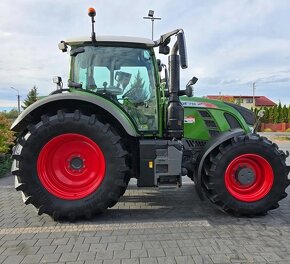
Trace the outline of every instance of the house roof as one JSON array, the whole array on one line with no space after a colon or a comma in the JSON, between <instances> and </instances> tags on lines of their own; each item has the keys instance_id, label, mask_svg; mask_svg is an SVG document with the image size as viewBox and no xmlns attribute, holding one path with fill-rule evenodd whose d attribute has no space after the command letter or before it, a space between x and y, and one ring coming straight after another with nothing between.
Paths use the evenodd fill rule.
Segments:
<instances>
[{"instance_id":1,"label":"house roof","mask_svg":"<svg viewBox=\"0 0 290 264\"><path fill-rule=\"evenodd\" d=\"M255 95L255 105L258 106L274 106L277 104L275 103L266 97L264 96L258 96L256 97Z\"/></svg>"},{"instance_id":2,"label":"house roof","mask_svg":"<svg viewBox=\"0 0 290 264\"><path fill-rule=\"evenodd\" d=\"M223 100L224 101L229 101L235 99L247 99L247 98L251 99L254 97L252 96L241 96L231 95L209 95L205 97L209 99ZM277 104L265 96L255 96L255 106L274 106Z\"/></svg>"},{"instance_id":3,"label":"house roof","mask_svg":"<svg viewBox=\"0 0 290 264\"><path fill-rule=\"evenodd\" d=\"M207 95L206 98L211 99L218 100L222 100L226 101L229 100L234 99L234 96L230 96L218 95Z\"/></svg>"}]
</instances>

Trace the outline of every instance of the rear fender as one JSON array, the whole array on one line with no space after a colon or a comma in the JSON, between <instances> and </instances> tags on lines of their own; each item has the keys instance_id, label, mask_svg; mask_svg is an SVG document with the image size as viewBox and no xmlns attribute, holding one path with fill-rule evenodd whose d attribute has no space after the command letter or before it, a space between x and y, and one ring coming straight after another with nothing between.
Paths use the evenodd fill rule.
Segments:
<instances>
[{"instance_id":1,"label":"rear fender","mask_svg":"<svg viewBox=\"0 0 290 264\"><path fill-rule=\"evenodd\" d=\"M196 174L195 184L197 192L201 200L204 200L201 183L202 171L202 167L203 169L205 159L207 158L211 151L212 151L217 147L224 142L229 140L237 136L245 134L244 130L240 129L234 129L229 131L222 133L208 141L202 151L199 155L197 161L196 172L195 176Z\"/></svg>"},{"instance_id":2,"label":"rear fender","mask_svg":"<svg viewBox=\"0 0 290 264\"><path fill-rule=\"evenodd\" d=\"M37 101L22 112L12 125L11 130L18 132L24 131L29 124L35 120L40 120L41 116L46 113L49 113L53 110L57 110L55 106L65 108L69 107L72 108L79 109L82 104L83 109L88 105L96 107L96 111L100 108L103 112L107 112L114 121L114 122L118 122L129 135L135 137L139 136L136 129L134 125L130 119L123 110L112 102L104 98L97 96L89 96L82 94L64 93L66 94L57 94L46 97Z\"/></svg>"}]
</instances>

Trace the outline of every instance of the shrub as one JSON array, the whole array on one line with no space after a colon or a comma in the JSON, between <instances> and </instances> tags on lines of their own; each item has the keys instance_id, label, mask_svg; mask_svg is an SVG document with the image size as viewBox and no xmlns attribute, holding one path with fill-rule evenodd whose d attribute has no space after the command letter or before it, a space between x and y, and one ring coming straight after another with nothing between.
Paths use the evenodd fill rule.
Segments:
<instances>
[{"instance_id":1,"label":"shrub","mask_svg":"<svg viewBox=\"0 0 290 264\"><path fill-rule=\"evenodd\" d=\"M12 162L11 155L8 155L0 154L0 178L9 172L11 167Z\"/></svg>"},{"instance_id":2,"label":"shrub","mask_svg":"<svg viewBox=\"0 0 290 264\"><path fill-rule=\"evenodd\" d=\"M286 132L290 132L290 128L286 129L285 133Z\"/></svg>"},{"instance_id":3,"label":"shrub","mask_svg":"<svg viewBox=\"0 0 290 264\"><path fill-rule=\"evenodd\" d=\"M0 155L1 153L3 154L7 153L10 149L11 145L13 145L14 135L14 134L10 129L10 122L5 116L3 113L0 113Z\"/></svg>"}]
</instances>

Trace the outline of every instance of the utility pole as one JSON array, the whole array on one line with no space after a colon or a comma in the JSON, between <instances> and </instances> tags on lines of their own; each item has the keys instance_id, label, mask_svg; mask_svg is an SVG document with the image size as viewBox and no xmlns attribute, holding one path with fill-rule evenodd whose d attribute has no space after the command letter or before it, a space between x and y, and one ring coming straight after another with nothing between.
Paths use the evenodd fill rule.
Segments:
<instances>
[{"instance_id":1,"label":"utility pole","mask_svg":"<svg viewBox=\"0 0 290 264\"><path fill-rule=\"evenodd\" d=\"M12 89L16 91L17 93L18 108L18 115L20 115L20 99L19 90L13 87L9 87Z\"/></svg>"},{"instance_id":2,"label":"utility pole","mask_svg":"<svg viewBox=\"0 0 290 264\"><path fill-rule=\"evenodd\" d=\"M154 17L154 12L153 10L149 10L148 15L147 17L143 17L143 19L147 19L151 20L152 24L152 41L154 38L154 21L156 20L160 20L162 19L158 17Z\"/></svg>"},{"instance_id":3,"label":"utility pole","mask_svg":"<svg viewBox=\"0 0 290 264\"><path fill-rule=\"evenodd\" d=\"M256 85L254 81L252 85L253 93L253 109L255 109L255 95Z\"/></svg>"}]
</instances>

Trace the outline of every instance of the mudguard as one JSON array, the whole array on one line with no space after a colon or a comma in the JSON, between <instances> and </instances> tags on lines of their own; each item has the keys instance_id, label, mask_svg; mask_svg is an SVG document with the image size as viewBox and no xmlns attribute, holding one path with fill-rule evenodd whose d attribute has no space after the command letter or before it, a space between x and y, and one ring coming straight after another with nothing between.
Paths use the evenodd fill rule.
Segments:
<instances>
[{"instance_id":1,"label":"mudguard","mask_svg":"<svg viewBox=\"0 0 290 264\"><path fill-rule=\"evenodd\" d=\"M73 104L77 108L80 102L85 103L89 103L101 108L106 111L114 117L122 126L127 133L131 136L135 137L139 136L131 120L121 108L106 99L99 96L89 96L79 93L64 93L62 94L57 94L46 97L37 101L30 106L21 113L11 126L11 130L16 132L20 132L24 130L31 121L35 115L39 115L39 113L44 113L44 108L50 109L55 102L61 103L63 100L63 105L70 101L70 104Z\"/></svg>"},{"instance_id":2,"label":"mudguard","mask_svg":"<svg viewBox=\"0 0 290 264\"><path fill-rule=\"evenodd\" d=\"M208 141L202 151L199 155L197 161L198 166L197 166L195 183L196 189L197 192L201 200L204 200L201 183L202 171L203 165L206 158L210 153L210 152L224 142L228 140L237 136L245 134L245 131L241 129L234 129L229 131L222 133Z\"/></svg>"}]
</instances>

